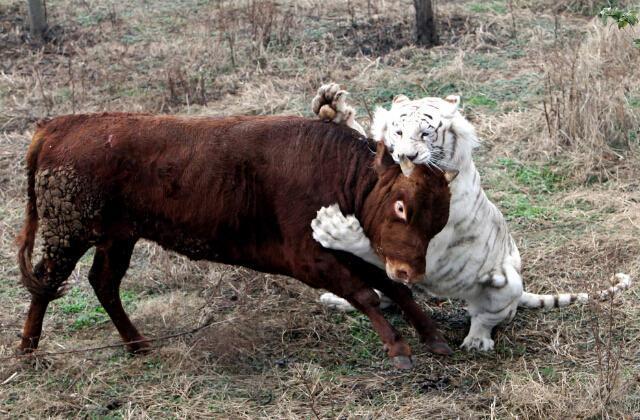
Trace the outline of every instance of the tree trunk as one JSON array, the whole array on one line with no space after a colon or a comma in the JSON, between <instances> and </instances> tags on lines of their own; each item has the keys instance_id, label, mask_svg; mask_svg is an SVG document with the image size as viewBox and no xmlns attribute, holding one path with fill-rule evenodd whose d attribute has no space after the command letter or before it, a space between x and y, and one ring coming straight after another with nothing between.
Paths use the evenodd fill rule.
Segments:
<instances>
[{"instance_id":1,"label":"tree trunk","mask_svg":"<svg viewBox=\"0 0 640 420\"><path fill-rule=\"evenodd\" d=\"M431 0L414 0L414 5L416 12L416 27L417 43L421 45L430 46L435 45L438 41L435 18Z\"/></svg>"},{"instance_id":2,"label":"tree trunk","mask_svg":"<svg viewBox=\"0 0 640 420\"><path fill-rule=\"evenodd\" d=\"M28 9L30 25L30 33L33 39L42 40L47 26L43 2L43 0L28 0Z\"/></svg>"}]
</instances>

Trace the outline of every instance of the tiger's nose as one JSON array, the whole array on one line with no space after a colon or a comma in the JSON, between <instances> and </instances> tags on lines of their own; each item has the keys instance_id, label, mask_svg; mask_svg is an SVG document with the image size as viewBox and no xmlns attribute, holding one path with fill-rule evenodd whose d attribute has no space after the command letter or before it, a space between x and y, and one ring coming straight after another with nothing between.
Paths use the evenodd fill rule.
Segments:
<instances>
[{"instance_id":1,"label":"tiger's nose","mask_svg":"<svg viewBox=\"0 0 640 420\"><path fill-rule=\"evenodd\" d=\"M415 165L410 157L409 159L406 154L400 154L398 160L402 172L406 177L410 177L412 173L415 166ZM418 155L413 155L414 159Z\"/></svg>"},{"instance_id":2,"label":"tiger's nose","mask_svg":"<svg viewBox=\"0 0 640 420\"><path fill-rule=\"evenodd\" d=\"M408 154L399 154L398 157L400 161L402 161L407 160L412 161L417 158L418 154L417 152L410 155Z\"/></svg>"}]
</instances>

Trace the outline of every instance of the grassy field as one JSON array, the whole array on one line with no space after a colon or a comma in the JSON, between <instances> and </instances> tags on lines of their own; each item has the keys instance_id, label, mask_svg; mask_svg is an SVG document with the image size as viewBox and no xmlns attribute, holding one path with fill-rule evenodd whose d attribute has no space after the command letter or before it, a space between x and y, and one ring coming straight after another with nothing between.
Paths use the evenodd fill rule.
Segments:
<instances>
[{"instance_id":1,"label":"grassy field","mask_svg":"<svg viewBox=\"0 0 640 420\"><path fill-rule=\"evenodd\" d=\"M37 119L50 115L111 110L214 115L275 113L309 115L310 101L319 85L330 80L345 84L364 124L368 124L367 109L387 104L401 92L411 97L462 94L465 114L476 127L483 142L475 156L488 194L506 215L522 255L527 289L537 292L579 291L605 288L611 274L620 270L638 278L640 266L640 51L631 44L640 31L606 26L593 18L603 2L584 0L439 1L437 7L441 45L428 50L412 45L412 2L392 0L326 0L230 2L191 0L141 2L49 0L46 5L51 28L47 45L37 46L27 39L25 0L0 0L0 357L0 417L61 418L223 417L227 418L640 418L640 292L636 286L613 301L549 312L520 310L514 322L498 329L494 354L457 352L447 360L427 354L397 311L389 315L414 348L418 366L408 373L393 370L365 316L330 312L317 303L319 293L290 278L261 274L241 268L191 261L146 242L139 243L123 286L123 300L134 321L148 337L168 336L212 323L202 330L157 342L149 356L131 357L119 346L69 354L64 351L118 344L118 335L85 280L93 252L84 256L73 275L74 289L49 307L40 349L46 353L27 360L13 358L30 296L19 284L14 238L22 223L25 198L24 156ZM453 345L460 345L469 324L461 301L436 301L420 296Z\"/></svg>"}]
</instances>

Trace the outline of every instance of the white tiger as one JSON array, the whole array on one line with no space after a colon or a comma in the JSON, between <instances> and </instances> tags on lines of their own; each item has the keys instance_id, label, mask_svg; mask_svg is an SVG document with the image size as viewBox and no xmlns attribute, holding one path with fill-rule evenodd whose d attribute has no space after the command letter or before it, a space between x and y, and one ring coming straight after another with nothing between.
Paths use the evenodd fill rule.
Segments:
<instances>
[{"instance_id":1,"label":"white tiger","mask_svg":"<svg viewBox=\"0 0 640 420\"><path fill-rule=\"evenodd\" d=\"M405 96L395 97L390 110L378 107L373 118L371 129L373 140L385 142L396 162L400 163L404 172L410 172L413 164L425 164L458 170L460 174L450 183L451 199L449 220L444 229L430 241L426 257L426 275L424 281L413 287L436 296L465 299L471 319L470 331L460 347L485 351L493 350L494 344L491 335L493 327L504 321L512 320L519 306L531 308L549 308L566 306L574 302L587 302L589 297L587 293L549 295L529 293L523 290L520 255L502 214L484 193L471 153L478 143L473 127L458 110L459 96L450 96L445 99L430 97L411 101ZM312 223L313 237L325 247L350 252L371 263L382 266L355 216L344 216L336 205L320 210ZM321 86L312 103L314 112L329 120L347 125L366 135L361 126L355 122L355 112L346 102L346 92L335 84ZM612 286L598 293L599 298L604 298L630 286L630 276L619 272L611 278ZM349 303L329 292L320 297L324 304L342 310L354 310Z\"/></svg>"}]
</instances>

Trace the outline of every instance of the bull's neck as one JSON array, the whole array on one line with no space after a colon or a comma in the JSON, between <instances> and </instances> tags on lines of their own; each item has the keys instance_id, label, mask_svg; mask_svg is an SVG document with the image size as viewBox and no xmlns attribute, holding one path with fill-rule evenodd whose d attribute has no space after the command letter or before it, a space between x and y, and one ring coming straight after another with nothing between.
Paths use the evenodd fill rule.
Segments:
<instances>
[{"instance_id":1,"label":"bull's neck","mask_svg":"<svg viewBox=\"0 0 640 420\"><path fill-rule=\"evenodd\" d=\"M343 190L347 193L342 195L349 198L350 203L340 203L342 208L348 212L344 214L353 214L362 223L370 210L366 204L367 200L379 181L378 176L374 168L374 155L370 155L368 159L362 159L362 156L354 156L355 161L352 167L356 170L350 170L345 179Z\"/></svg>"}]
</instances>

